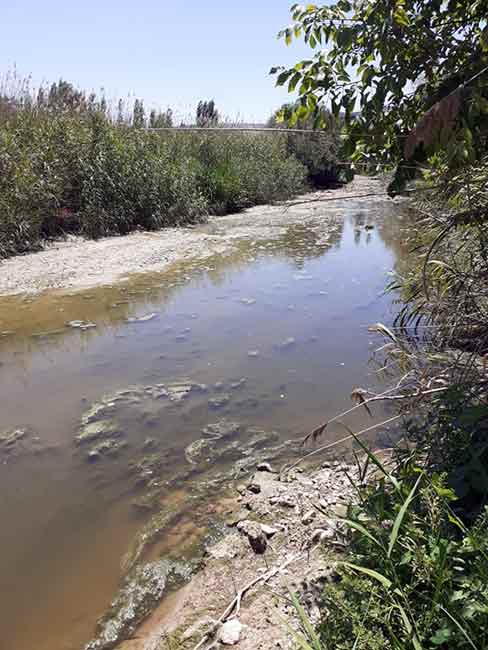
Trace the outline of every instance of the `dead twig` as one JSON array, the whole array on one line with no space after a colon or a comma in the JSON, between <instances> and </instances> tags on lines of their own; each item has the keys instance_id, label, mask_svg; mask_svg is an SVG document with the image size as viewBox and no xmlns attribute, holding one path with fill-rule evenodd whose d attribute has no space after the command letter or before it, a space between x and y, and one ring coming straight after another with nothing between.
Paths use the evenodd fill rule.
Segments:
<instances>
[{"instance_id":1,"label":"dead twig","mask_svg":"<svg viewBox=\"0 0 488 650\"><path fill-rule=\"evenodd\" d=\"M240 609L243 596L253 587L257 584L261 582L265 583L284 569L293 562L301 558L304 554L303 553L298 555L290 557L283 563L264 574L253 579L240 590L216 622L211 631L204 635L200 641L194 646L193 650L199 650L212 636L218 626L227 620L232 617L236 617L240 614Z\"/></svg>"},{"instance_id":2,"label":"dead twig","mask_svg":"<svg viewBox=\"0 0 488 650\"><path fill-rule=\"evenodd\" d=\"M312 456L334 447L340 444L362 435L379 427L390 423L402 417L402 415L400 414L362 430L353 435L349 435L336 441L314 450L302 457L289 466L285 466L280 470L280 474L284 472L292 469L308 458Z\"/></svg>"},{"instance_id":3,"label":"dead twig","mask_svg":"<svg viewBox=\"0 0 488 650\"><path fill-rule=\"evenodd\" d=\"M412 373L409 371L392 387L381 393L373 396L367 399L363 399L358 403L352 407L321 424L303 438L301 445L304 446L312 438L314 442L322 435L328 426L330 424L340 419L354 411L374 401L381 401L385 396L394 391L400 389L404 380ZM359 389L355 389L352 393L352 396L357 396L359 393Z\"/></svg>"}]
</instances>

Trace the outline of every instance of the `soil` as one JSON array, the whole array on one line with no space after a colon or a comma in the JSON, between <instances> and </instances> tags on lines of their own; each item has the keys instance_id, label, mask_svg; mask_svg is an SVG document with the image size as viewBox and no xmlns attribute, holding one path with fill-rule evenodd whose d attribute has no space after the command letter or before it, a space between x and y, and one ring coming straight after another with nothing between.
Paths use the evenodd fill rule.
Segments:
<instances>
[{"instance_id":1,"label":"soil","mask_svg":"<svg viewBox=\"0 0 488 650\"><path fill-rule=\"evenodd\" d=\"M237 214L221 217L210 217L207 224L180 228L169 228L156 232L137 232L123 236L102 238L96 241L70 236L64 240L46 244L44 251L11 258L0 262L0 295L12 295L22 293L37 293L50 289L74 290L110 284L124 280L130 275L136 273L163 271L171 265L187 258L204 259L215 254L231 254L238 242L247 239L268 237L272 239L283 235L290 223L296 223L301 217L305 221L323 215L328 217L342 199L378 193L378 201L389 200L384 193L380 181L358 177L353 182L343 188L316 192L287 203L273 206L258 206ZM317 199L327 199L327 203L321 203Z\"/></svg>"},{"instance_id":2,"label":"soil","mask_svg":"<svg viewBox=\"0 0 488 650\"><path fill-rule=\"evenodd\" d=\"M238 621L242 626L236 646L241 650L266 650L295 647L289 626L298 630L299 623L289 597L290 590L297 594L312 623L316 623L320 615L318 603L325 584L339 579L335 569L336 559L347 544L347 532L339 518L346 516L347 504L353 500L353 491L348 477L354 477L356 469L337 461L327 461L320 468L304 472L299 468L281 474L258 470L246 484L236 486L237 501L228 518L228 535L208 549L202 568L187 585L167 597L140 626L132 637L117 646L117 650L163 650L170 649L193 650L197 645L203 650L224 648L222 615L240 591L252 581L273 574L268 580L261 579L243 595L240 609L230 611L224 621ZM253 539L260 527L265 539L266 550L257 554Z\"/></svg>"}]
</instances>

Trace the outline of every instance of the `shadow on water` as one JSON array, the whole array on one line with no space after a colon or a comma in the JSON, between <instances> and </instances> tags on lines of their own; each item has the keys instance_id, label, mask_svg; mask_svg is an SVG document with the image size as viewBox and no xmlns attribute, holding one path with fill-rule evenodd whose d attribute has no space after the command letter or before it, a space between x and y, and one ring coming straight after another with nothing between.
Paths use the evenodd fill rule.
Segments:
<instances>
[{"instance_id":1,"label":"shadow on water","mask_svg":"<svg viewBox=\"0 0 488 650\"><path fill-rule=\"evenodd\" d=\"M391 320L392 296L383 295L388 273L405 253L402 218L389 203L366 204L335 211L336 220L317 215L306 223L291 224L278 238L238 241L230 254L176 264L164 273L136 276L119 285L70 294L58 292L0 299L0 331L1 431L20 429L26 432L14 450L0 450L0 515L2 523L0 566L3 587L0 602L3 620L2 641L9 650L77 650L92 634L95 620L106 608L120 581L121 563L137 530L150 516L133 507L153 471L166 482L166 489L157 495L175 508L221 472L224 465L207 466L196 476L187 452L208 424L225 420L241 424L240 435L258 449L259 436L274 431L273 444L298 436L350 405L348 396L355 386L375 386L378 378L369 362L374 344L366 328L373 322ZM87 446L73 444L84 416L106 396L117 453L87 458ZM197 538L205 529L207 510L194 510L194 523L182 521L159 549L176 556L181 552L182 536ZM181 385L207 388L189 390L182 406L171 401ZM226 451L227 464L242 457L238 443ZM151 455L159 459L154 467L136 464ZM357 414L348 424L360 427L365 414ZM345 434L339 427L328 434L331 440Z\"/></svg>"}]
</instances>

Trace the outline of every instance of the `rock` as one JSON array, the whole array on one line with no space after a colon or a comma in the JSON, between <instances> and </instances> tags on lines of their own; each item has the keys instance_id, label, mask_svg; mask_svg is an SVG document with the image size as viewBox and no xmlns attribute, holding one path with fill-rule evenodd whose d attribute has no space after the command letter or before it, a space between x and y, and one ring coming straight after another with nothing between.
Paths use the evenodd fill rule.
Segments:
<instances>
[{"instance_id":1,"label":"rock","mask_svg":"<svg viewBox=\"0 0 488 650\"><path fill-rule=\"evenodd\" d=\"M256 554L261 554L265 553L267 546L267 539L265 534L262 529L260 524L249 520L245 520L238 523L237 527L240 532L247 536L249 542L251 547Z\"/></svg>"},{"instance_id":2,"label":"rock","mask_svg":"<svg viewBox=\"0 0 488 650\"><path fill-rule=\"evenodd\" d=\"M301 521L303 525L309 525L314 520L316 516L316 512L314 510L310 510L303 516Z\"/></svg>"},{"instance_id":3,"label":"rock","mask_svg":"<svg viewBox=\"0 0 488 650\"><path fill-rule=\"evenodd\" d=\"M283 496L279 497L277 502L279 506L284 507L290 508L294 508L296 504L294 500L289 496L284 495L286 496Z\"/></svg>"},{"instance_id":4,"label":"rock","mask_svg":"<svg viewBox=\"0 0 488 650\"><path fill-rule=\"evenodd\" d=\"M313 531L312 536L312 543L322 542L328 539L333 539L335 536L335 531L332 529L328 529L318 528Z\"/></svg>"},{"instance_id":5,"label":"rock","mask_svg":"<svg viewBox=\"0 0 488 650\"><path fill-rule=\"evenodd\" d=\"M3 451L8 452L15 447L20 440L24 439L27 434L26 429L15 429L17 430L8 431L0 434L0 447Z\"/></svg>"},{"instance_id":6,"label":"rock","mask_svg":"<svg viewBox=\"0 0 488 650\"><path fill-rule=\"evenodd\" d=\"M261 528L262 532L266 535L267 538L270 538L274 536L278 531L278 529L272 527L265 524L261 524Z\"/></svg>"},{"instance_id":7,"label":"rock","mask_svg":"<svg viewBox=\"0 0 488 650\"><path fill-rule=\"evenodd\" d=\"M236 486L236 491L241 495L245 493L247 489L247 486L243 483L241 483Z\"/></svg>"},{"instance_id":8,"label":"rock","mask_svg":"<svg viewBox=\"0 0 488 650\"><path fill-rule=\"evenodd\" d=\"M185 399L192 390L193 386L191 383L175 383L170 385L166 386L166 390L167 390L170 401L175 402L180 402Z\"/></svg>"},{"instance_id":9,"label":"rock","mask_svg":"<svg viewBox=\"0 0 488 650\"><path fill-rule=\"evenodd\" d=\"M248 357L255 358L259 356L260 354L259 350L249 350L247 354L248 354Z\"/></svg>"},{"instance_id":10,"label":"rock","mask_svg":"<svg viewBox=\"0 0 488 650\"><path fill-rule=\"evenodd\" d=\"M227 394L223 394L219 396L208 400L208 404L209 408L214 409L218 409L222 408L228 404L230 400L230 395Z\"/></svg>"},{"instance_id":11,"label":"rock","mask_svg":"<svg viewBox=\"0 0 488 650\"><path fill-rule=\"evenodd\" d=\"M240 639L242 632L243 627L238 619L232 619L227 621L223 624L219 630L218 635L218 639L222 644L227 645L234 645L238 643Z\"/></svg>"},{"instance_id":12,"label":"rock","mask_svg":"<svg viewBox=\"0 0 488 650\"><path fill-rule=\"evenodd\" d=\"M261 491L261 487L259 484L255 483L251 483L247 485L247 490L254 494L259 494Z\"/></svg>"},{"instance_id":13,"label":"rock","mask_svg":"<svg viewBox=\"0 0 488 650\"><path fill-rule=\"evenodd\" d=\"M0 432L0 455L8 456L9 459L23 455L27 453L38 454L49 448L41 446L41 438L33 434L33 432L25 428L17 428L19 429L9 430L4 432Z\"/></svg>"},{"instance_id":14,"label":"rock","mask_svg":"<svg viewBox=\"0 0 488 650\"><path fill-rule=\"evenodd\" d=\"M252 305L256 303L256 299L252 298L244 298L240 299L240 302L246 305Z\"/></svg>"},{"instance_id":15,"label":"rock","mask_svg":"<svg viewBox=\"0 0 488 650\"><path fill-rule=\"evenodd\" d=\"M348 512L348 508L346 504L337 504L333 506L332 511L336 516L340 518L344 518L347 517Z\"/></svg>"},{"instance_id":16,"label":"rock","mask_svg":"<svg viewBox=\"0 0 488 650\"><path fill-rule=\"evenodd\" d=\"M230 527L235 527L241 522L247 520L249 515L249 511L242 509L229 515L226 519L226 525Z\"/></svg>"},{"instance_id":17,"label":"rock","mask_svg":"<svg viewBox=\"0 0 488 650\"><path fill-rule=\"evenodd\" d=\"M266 462L262 462L257 465L257 470L260 471L266 472L273 473L273 470L270 464Z\"/></svg>"}]
</instances>

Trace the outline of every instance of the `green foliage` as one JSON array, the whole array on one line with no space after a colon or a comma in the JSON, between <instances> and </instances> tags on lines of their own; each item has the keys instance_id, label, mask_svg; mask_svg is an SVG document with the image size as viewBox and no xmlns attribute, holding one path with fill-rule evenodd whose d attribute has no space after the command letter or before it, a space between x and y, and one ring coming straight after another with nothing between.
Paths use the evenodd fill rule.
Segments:
<instances>
[{"instance_id":1,"label":"green foliage","mask_svg":"<svg viewBox=\"0 0 488 650\"><path fill-rule=\"evenodd\" d=\"M213 127L217 126L219 119L219 114L216 108L214 100L213 99L209 101L200 101L197 107L196 116L196 125L202 128L209 127Z\"/></svg>"},{"instance_id":2,"label":"green foliage","mask_svg":"<svg viewBox=\"0 0 488 650\"><path fill-rule=\"evenodd\" d=\"M78 232L93 237L116 233L126 233L136 228L153 229L195 221L212 212L223 213L256 204L289 198L305 188L306 168L288 151L286 136L266 135L210 134L166 132L155 133L143 128L146 119L143 103L136 99L132 113L125 111L124 104L119 102L114 120L103 102L74 90L70 85L61 82L52 86L48 96L41 94L41 103L20 101L18 96L0 103L0 147L0 257L34 249L42 239L68 232ZM150 116L150 126L169 125L172 119L171 111Z\"/></svg>"},{"instance_id":3,"label":"green foliage","mask_svg":"<svg viewBox=\"0 0 488 650\"><path fill-rule=\"evenodd\" d=\"M309 59L303 60L290 68L276 67L271 70L277 77L277 85L286 86L290 92L298 91L299 99L295 119L314 114L319 125L323 121L318 110L323 106L331 107L333 115L342 117L347 128L347 148L353 160L369 161L373 158L386 163L395 163L404 157L404 141L427 111L436 105L429 124L429 154L444 146L447 139L456 140L444 129L447 104L440 103L458 88L461 95L461 114L449 127L455 133L463 130L471 134L470 138L463 137L462 148L454 152L456 158L463 150L469 156L476 153L483 127L475 113L486 109L486 72L473 80L488 64L488 30L486 26L487 4L485 0L470 2L430 0L397 0L393 2L353 0L339 0L327 5L293 5L291 9L293 24L280 32L279 36L289 45L293 39L302 39L315 51Z\"/></svg>"},{"instance_id":4,"label":"green foliage","mask_svg":"<svg viewBox=\"0 0 488 650\"><path fill-rule=\"evenodd\" d=\"M314 130L314 121L311 117L295 120L291 120L297 107L293 104L285 104L268 120L268 126L285 128L293 123L293 128L309 131L311 133L289 133L287 139L289 152L305 165L308 171L308 180L314 187L322 187L330 185L347 176L347 169L338 165L340 156L341 140L336 120L328 113L322 110L322 117L327 126L326 129Z\"/></svg>"},{"instance_id":5,"label":"green foliage","mask_svg":"<svg viewBox=\"0 0 488 650\"><path fill-rule=\"evenodd\" d=\"M132 125L136 128L144 128L146 124L146 119L144 106L142 100L136 99L134 103L133 112Z\"/></svg>"},{"instance_id":6,"label":"green foliage","mask_svg":"<svg viewBox=\"0 0 488 650\"><path fill-rule=\"evenodd\" d=\"M324 617L319 629L324 649L348 650L354 645L355 650L377 650L387 648L433 650L437 648L485 648L488 641L488 512L484 511L468 529L454 513L451 504L455 498L453 491L445 487L445 479L439 475L429 476L408 458L394 471L400 486L396 489L386 475L368 488L361 488L360 505L351 506L346 524L353 530L353 540L348 560L342 563L342 581L326 587L323 604Z\"/></svg>"}]
</instances>

